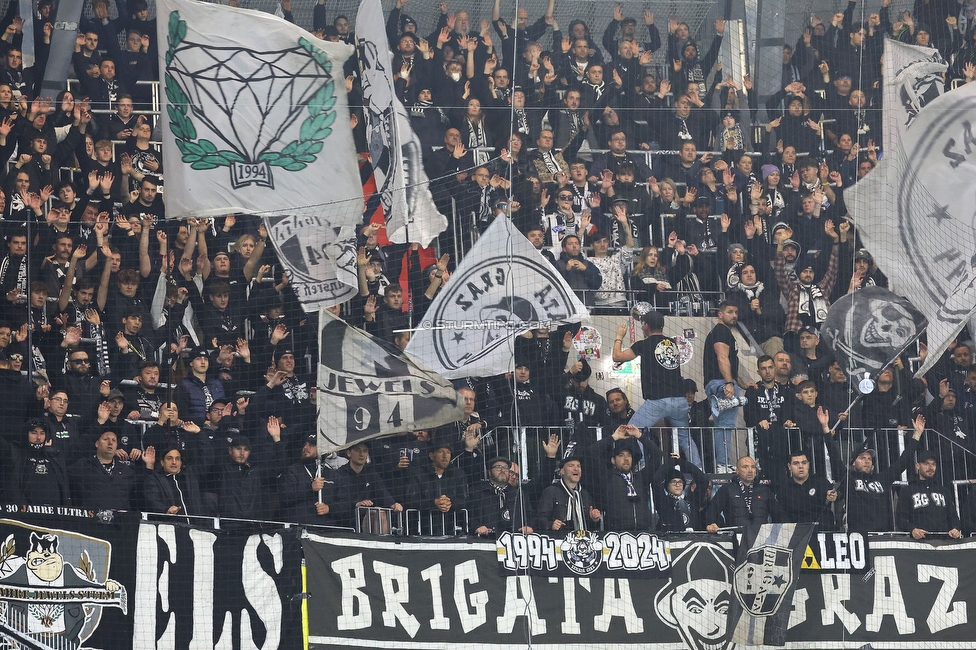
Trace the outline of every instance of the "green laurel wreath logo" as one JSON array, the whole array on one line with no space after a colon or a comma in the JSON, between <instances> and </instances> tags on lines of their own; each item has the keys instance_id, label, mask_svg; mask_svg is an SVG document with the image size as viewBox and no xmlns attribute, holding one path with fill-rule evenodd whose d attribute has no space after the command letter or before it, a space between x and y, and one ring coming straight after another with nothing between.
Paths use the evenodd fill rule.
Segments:
<instances>
[{"instance_id":1,"label":"green laurel wreath logo","mask_svg":"<svg viewBox=\"0 0 976 650\"><path fill-rule=\"evenodd\" d=\"M174 77L167 72L165 76L165 91L168 101L167 110L171 131L182 154L182 162L191 163L191 168L197 170L211 170L220 167L228 167L235 163L262 162L294 172L303 170L307 165L315 162L324 145L323 141L331 134L336 115L331 109L335 106L334 82L331 78L325 85L314 94L307 106L308 116L301 125L298 139L287 143L280 152L266 151L260 154L257 161L248 161L236 151L221 150L211 141L205 138L199 140L196 129L188 114L190 103L189 99ZM178 10L170 13L168 27L168 48L165 59L167 66L171 65L176 49L185 38L187 30L186 22L180 19ZM298 40L299 47L310 55L324 74L329 75L332 65L327 54L303 37Z\"/></svg>"}]
</instances>

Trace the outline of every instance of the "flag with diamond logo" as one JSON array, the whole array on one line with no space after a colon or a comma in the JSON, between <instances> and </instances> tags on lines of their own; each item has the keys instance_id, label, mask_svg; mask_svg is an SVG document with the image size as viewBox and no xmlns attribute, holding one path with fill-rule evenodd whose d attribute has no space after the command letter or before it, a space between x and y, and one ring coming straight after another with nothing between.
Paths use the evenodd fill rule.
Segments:
<instances>
[{"instance_id":1,"label":"flag with diamond logo","mask_svg":"<svg viewBox=\"0 0 976 650\"><path fill-rule=\"evenodd\" d=\"M163 88L163 153L167 162L166 183L167 214L175 217L224 215L231 212L294 213L328 212L331 228L358 222L362 214L362 193L342 71L344 61L354 52L351 45L321 41L306 31L272 14L189 0L160 0L157 5L160 66ZM322 252L315 249L305 264L312 264Z\"/></svg>"}]
</instances>

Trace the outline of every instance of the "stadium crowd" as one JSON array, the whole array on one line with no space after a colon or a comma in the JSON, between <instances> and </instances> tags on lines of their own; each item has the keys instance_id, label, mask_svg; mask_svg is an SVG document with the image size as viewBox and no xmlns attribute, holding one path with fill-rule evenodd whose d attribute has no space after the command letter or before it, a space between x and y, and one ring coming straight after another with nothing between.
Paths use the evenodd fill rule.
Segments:
<instances>
[{"instance_id":1,"label":"stadium crowd","mask_svg":"<svg viewBox=\"0 0 976 650\"><path fill-rule=\"evenodd\" d=\"M421 141L432 194L441 212L455 217L434 248L390 244L371 211L364 215L357 258L360 294L335 312L399 349L472 243L467 234L509 217L591 307L624 317L635 300L654 308L640 318L643 338L626 347L624 322L611 349L615 363L641 358L643 402L635 412L622 389L596 394L587 360L572 361L575 327L531 331L517 339L515 374L461 381L465 418L441 428L361 443L322 463L316 447L317 317L304 313L258 218L248 215L166 222L158 132L147 82L158 79L155 31L145 0L118 3L115 19L106 0L92 0L72 58L80 93L63 92L54 100L37 96L52 32L49 0L40 0L34 21L36 61L24 70L16 2L0 22L0 158L10 160L0 194L5 252L0 262L0 437L5 501L352 526L359 506L466 514L465 528L481 536L507 528L712 530L762 520L819 521L825 529L891 530L890 483L917 459L913 498L898 500L897 526L917 536L972 530L972 517L957 519L949 480L967 478L976 430L976 367L964 335L922 380L912 379L907 356L879 376L878 389L850 407L850 381L819 339L830 302L864 286L888 286L848 220L843 191L871 172L881 154L880 55L885 35L937 49L951 62L946 84L976 78L975 28L962 33L947 3L920 3L891 22L888 0L862 23L855 2L826 22L814 16L796 43L783 49L781 90L766 102L763 128L752 80L726 77L717 61L726 21L717 19L698 40L678 17L661 24L649 10L634 18L616 6L604 26L558 16L555 0L536 18L523 8L507 23L498 1L482 21L441 1L438 24L420 26L398 0L387 21L396 90ZM664 315L681 309L682 297L709 303L718 320L704 338L704 375L682 377L675 340L663 334ZM517 424L534 431L523 454L534 470L525 481L497 432ZM364 165L368 154L357 65L346 65L353 128ZM324 39L355 42L347 16L328 17L320 1L311 27ZM760 348L757 384L740 375L735 328ZM731 436L740 410L756 434L756 458L739 457ZM875 437L852 431L904 430L904 450L880 459ZM680 453L669 454L657 426L663 421L677 429ZM705 467L730 475L713 499ZM714 432L694 440L689 427Z\"/></svg>"}]
</instances>

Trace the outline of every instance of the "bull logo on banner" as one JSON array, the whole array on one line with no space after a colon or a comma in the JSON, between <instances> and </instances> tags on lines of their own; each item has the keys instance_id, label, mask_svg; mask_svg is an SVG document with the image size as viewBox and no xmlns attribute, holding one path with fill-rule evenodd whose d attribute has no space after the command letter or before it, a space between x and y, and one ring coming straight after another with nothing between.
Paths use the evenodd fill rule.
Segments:
<instances>
[{"instance_id":1,"label":"bull logo on banner","mask_svg":"<svg viewBox=\"0 0 976 650\"><path fill-rule=\"evenodd\" d=\"M0 548L0 638L12 647L51 648L78 647L93 634L99 624L103 607L115 607L127 614L127 593L124 585L108 577L111 566L112 545L106 541L71 532L32 528L29 534L29 547L24 555L18 555L14 535L9 535ZM77 566L70 563L67 558L78 557ZM7 525L22 526L19 522L5 521Z\"/></svg>"}]
</instances>

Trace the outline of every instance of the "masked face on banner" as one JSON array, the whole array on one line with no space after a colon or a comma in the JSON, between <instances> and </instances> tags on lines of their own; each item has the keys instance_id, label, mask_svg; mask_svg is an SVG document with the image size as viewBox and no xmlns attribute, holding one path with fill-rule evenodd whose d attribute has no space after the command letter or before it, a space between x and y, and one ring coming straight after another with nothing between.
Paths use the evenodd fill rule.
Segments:
<instances>
[{"instance_id":1,"label":"masked face on banner","mask_svg":"<svg viewBox=\"0 0 976 650\"><path fill-rule=\"evenodd\" d=\"M733 563L733 558L719 547L701 543L690 544L674 561L671 579L655 598L655 609L663 622L677 631L688 648L695 650L729 650L731 643L730 635L727 629L728 611L732 596L728 566Z\"/></svg>"}]
</instances>

